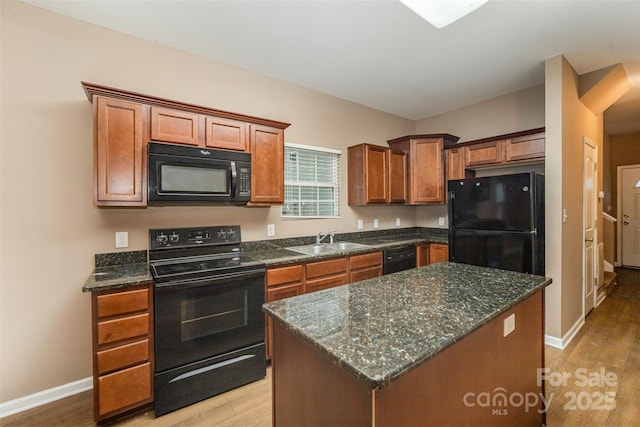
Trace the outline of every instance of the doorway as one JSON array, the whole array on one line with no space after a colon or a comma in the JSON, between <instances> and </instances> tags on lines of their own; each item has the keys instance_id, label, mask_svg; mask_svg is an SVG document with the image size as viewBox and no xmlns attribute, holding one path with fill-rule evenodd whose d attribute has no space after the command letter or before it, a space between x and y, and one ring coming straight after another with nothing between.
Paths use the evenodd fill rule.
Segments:
<instances>
[{"instance_id":1,"label":"doorway","mask_svg":"<svg viewBox=\"0 0 640 427\"><path fill-rule=\"evenodd\" d=\"M619 220L618 233L618 251L621 265L625 267L640 268L640 165L618 166L618 216Z\"/></svg>"},{"instance_id":2,"label":"doorway","mask_svg":"<svg viewBox=\"0 0 640 427\"><path fill-rule=\"evenodd\" d=\"M595 304L597 281L597 253L596 249L597 245L596 239L597 233L597 145L589 139L585 137L583 139L583 227L584 231L583 252L583 312L585 316L594 308Z\"/></svg>"}]
</instances>

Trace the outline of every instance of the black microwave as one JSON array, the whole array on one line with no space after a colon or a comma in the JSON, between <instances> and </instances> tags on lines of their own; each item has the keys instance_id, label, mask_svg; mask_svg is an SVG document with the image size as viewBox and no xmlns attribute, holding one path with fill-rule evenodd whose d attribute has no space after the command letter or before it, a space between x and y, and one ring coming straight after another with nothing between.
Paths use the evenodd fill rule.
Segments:
<instances>
[{"instance_id":1,"label":"black microwave","mask_svg":"<svg viewBox=\"0 0 640 427\"><path fill-rule=\"evenodd\" d=\"M160 143L151 141L148 145L148 204L213 204L217 203L230 204L246 204L251 199L251 155L247 153L224 150L194 147Z\"/></svg>"}]
</instances>

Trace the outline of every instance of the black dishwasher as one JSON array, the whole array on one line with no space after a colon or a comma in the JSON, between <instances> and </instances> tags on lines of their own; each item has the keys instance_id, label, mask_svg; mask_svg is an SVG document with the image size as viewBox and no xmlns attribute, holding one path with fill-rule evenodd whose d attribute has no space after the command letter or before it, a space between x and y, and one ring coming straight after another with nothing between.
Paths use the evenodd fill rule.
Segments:
<instances>
[{"instance_id":1,"label":"black dishwasher","mask_svg":"<svg viewBox=\"0 0 640 427\"><path fill-rule=\"evenodd\" d=\"M405 246L389 249L383 251L383 274L388 274L416 267L416 247L412 245Z\"/></svg>"}]
</instances>

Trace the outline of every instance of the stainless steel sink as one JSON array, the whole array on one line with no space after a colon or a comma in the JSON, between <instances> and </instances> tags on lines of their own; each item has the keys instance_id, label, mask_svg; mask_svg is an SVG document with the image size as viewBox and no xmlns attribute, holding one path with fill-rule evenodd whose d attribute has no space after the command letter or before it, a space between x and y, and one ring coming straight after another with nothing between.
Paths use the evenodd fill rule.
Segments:
<instances>
[{"instance_id":1,"label":"stainless steel sink","mask_svg":"<svg viewBox=\"0 0 640 427\"><path fill-rule=\"evenodd\" d=\"M335 242L331 244L328 244L328 246L337 248L337 250L349 250L354 249L365 248L370 247L367 245L350 242Z\"/></svg>"},{"instance_id":2,"label":"stainless steel sink","mask_svg":"<svg viewBox=\"0 0 640 427\"><path fill-rule=\"evenodd\" d=\"M297 252L309 255L317 255L338 252L344 250L348 250L368 247L367 245L350 242L336 242L334 243L325 243L304 245L300 246L288 247L286 249Z\"/></svg>"}]
</instances>

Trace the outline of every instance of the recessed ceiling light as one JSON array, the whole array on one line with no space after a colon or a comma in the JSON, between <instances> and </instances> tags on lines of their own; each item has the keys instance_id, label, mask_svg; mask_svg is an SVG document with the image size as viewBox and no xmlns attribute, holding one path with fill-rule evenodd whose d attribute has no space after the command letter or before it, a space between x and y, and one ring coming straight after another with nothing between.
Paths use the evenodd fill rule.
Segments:
<instances>
[{"instance_id":1,"label":"recessed ceiling light","mask_svg":"<svg viewBox=\"0 0 640 427\"><path fill-rule=\"evenodd\" d=\"M442 28L450 24L475 10L487 2L489 0L398 0L417 14L437 28Z\"/></svg>"}]
</instances>

